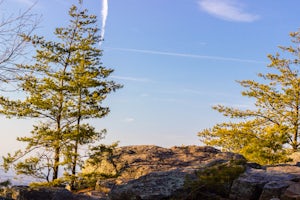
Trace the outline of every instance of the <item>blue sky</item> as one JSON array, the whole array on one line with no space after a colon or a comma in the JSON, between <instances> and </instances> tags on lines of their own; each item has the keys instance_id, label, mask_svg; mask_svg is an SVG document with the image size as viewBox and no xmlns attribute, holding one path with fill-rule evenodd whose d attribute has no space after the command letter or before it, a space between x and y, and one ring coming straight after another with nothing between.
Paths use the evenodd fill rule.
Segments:
<instances>
[{"instance_id":1,"label":"blue sky","mask_svg":"<svg viewBox=\"0 0 300 200\"><path fill-rule=\"evenodd\" d=\"M273 54L278 51L278 45L290 45L289 32L297 31L300 25L299 0L284 1L264 0L133 0L108 0L108 13L105 26L105 40L100 47L104 50L103 61L104 65L116 69L112 77L117 82L123 84L124 88L109 96L105 102L111 109L111 113L103 119L90 121L99 129L106 128L108 133L104 142L109 143L120 140L120 145L143 144L153 144L167 147L177 145L200 144L196 132L226 120L223 116L210 108L214 105L221 104L243 108L252 107L251 100L240 96L242 89L234 80L252 79L257 80L256 74L260 72L266 72L268 63L267 54ZM77 0L38 0L32 12L42 15L42 21L37 33L51 40L54 28L65 25L68 21L68 8ZM11 120L2 119L2 133L7 139L0 142L4 153L20 146L14 141L17 136L25 135L31 130L32 120ZM32 5L34 0L8 0L0 8L13 13ZM102 0L84 0L84 6L92 13L98 15L100 28L101 22Z\"/></svg>"}]
</instances>

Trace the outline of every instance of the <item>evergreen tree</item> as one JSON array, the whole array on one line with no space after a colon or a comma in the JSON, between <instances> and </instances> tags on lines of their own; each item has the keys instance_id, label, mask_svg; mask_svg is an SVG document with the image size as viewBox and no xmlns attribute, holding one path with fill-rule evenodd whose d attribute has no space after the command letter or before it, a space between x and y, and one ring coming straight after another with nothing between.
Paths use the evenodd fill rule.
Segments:
<instances>
[{"instance_id":1,"label":"evergreen tree","mask_svg":"<svg viewBox=\"0 0 300 200\"><path fill-rule=\"evenodd\" d=\"M300 73L299 75L300 51L299 47L300 39L300 32L294 32L290 34L294 46L284 47L279 47L283 52L284 56L277 54L268 56L271 62L268 67L272 69L269 73L263 74L261 73L257 75L262 79L261 83L251 80L238 81L246 90L242 92L242 95L251 98L255 100L255 109L242 110L237 108L228 107L219 105L212 108L232 119L238 119L238 122L233 122L217 124L213 128L204 130L198 133L201 141L208 145L218 146L225 150L231 150L245 155L248 159L263 163L273 163L286 161L287 148L297 151L299 147L300 110Z\"/></svg>"},{"instance_id":2,"label":"evergreen tree","mask_svg":"<svg viewBox=\"0 0 300 200\"><path fill-rule=\"evenodd\" d=\"M35 63L31 65L20 65L20 69L26 69L27 73L19 78L22 88L27 96L25 100L12 100L2 97L0 102L2 107L1 113L8 116L31 117L41 118L41 122L34 126L31 137L21 137L16 140L28 143L25 151L18 151L13 155L8 155L4 160L4 166L8 167L17 160L19 161L15 166L16 173L27 174L46 179L49 181L58 179L60 166L67 166L71 171L72 176L76 174L76 168L80 163L80 157L79 146L92 143L101 139L104 132L95 130L92 126L87 123L83 123L83 120L91 118L100 118L108 114L109 108L101 106L103 101L109 93L121 87L121 86L107 79L113 71L102 66L100 60L102 53L98 46L101 39L96 23L97 19L95 15L88 15L86 9L80 9L73 5L70 9L69 14L71 18L70 23L67 27L57 28L54 33L59 41L47 41L42 37L37 36L29 37L25 37L27 41L32 43L37 49L35 59Z\"/></svg>"}]
</instances>

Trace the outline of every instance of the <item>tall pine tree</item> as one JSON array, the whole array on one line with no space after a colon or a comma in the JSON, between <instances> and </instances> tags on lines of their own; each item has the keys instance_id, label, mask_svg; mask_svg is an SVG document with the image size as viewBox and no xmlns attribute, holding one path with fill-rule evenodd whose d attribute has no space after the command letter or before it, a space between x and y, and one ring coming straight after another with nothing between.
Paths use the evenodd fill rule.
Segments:
<instances>
[{"instance_id":1,"label":"tall pine tree","mask_svg":"<svg viewBox=\"0 0 300 200\"><path fill-rule=\"evenodd\" d=\"M46 179L50 181L58 178L60 166L67 166L73 176L76 174L76 167L80 166L80 154L79 149L80 145L90 144L102 138L103 131L97 131L93 127L82 120L93 118L101 118L109 113L109 108L101 106L103 101L109 93L121 87L121 86L107 79L114 70L103 67L100 59L102 54L98 46L101 40L99 30L96 25L97 19L95 15L88 15L86 9L81 9L73 5L70 9L69 14L71 18L69 25L66 27L56 29L54 33L58 41L47 41L42 37L37 36L29 37L25 37L27 41L32 43L36 48L35 63L31 65L20 65L20 69L25 69L28 73L19 77L20 85L27 96L25 100L12 100L2 97L0 102L2 107L1 113L10 116L28 117L41 118L40 124L35 125L30 137L21 137L16 140L28 143L25 151L18 151L13 155L10 154L4 158L4 166L8 167L13 163L17 173L26 174ZM82 5L81 1L78 2Z\"/></svg>"},{"instance_id":2,"label":"tall pine tree","mask_svg":"<svg viewBox=\"0 0 300 200\"><path fill-rule=\"evenodd\" d=\"M300 57L300 51L299 47L300 41L300 32L294 32L290 34L294 46L280 47L284 55L277 54L268 56L271 62L268 67L271 69L269 73L263 74L261 73L257 75L262 79L262 83L251 80L238 81L245 89L241 95L251 98L255 100L255 109L241 110L241 109L219 105L212 108L232 119L238 119L238 122L227 122L215 125L213 128L204 130L199 132L200 140L206 144L220 147L224 149L244 154L248 159L265 164L277 163L286 161L287 150L298 151L300 143L299 141L300 119L300 75L299 71Z\"/></svg>"}]
</instances>

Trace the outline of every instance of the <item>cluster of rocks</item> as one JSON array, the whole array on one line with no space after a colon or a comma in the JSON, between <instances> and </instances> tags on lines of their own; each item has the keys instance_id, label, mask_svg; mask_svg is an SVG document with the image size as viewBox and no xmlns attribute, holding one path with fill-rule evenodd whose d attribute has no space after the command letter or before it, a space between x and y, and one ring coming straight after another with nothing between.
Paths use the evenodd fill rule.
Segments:
<instances>
[{"instance_id":1,"label":"cluster of rocks","mask_svg":"<svg viewBox=\"0 0 300 200\"><path fill-rule=\"evenodd\" d=\"M27 186L14 186L10 188L7 188L5 192L4 190L5 197L0 197L0 200L94 200L98 199L91 196L86 195L82 194L75 194L66 189L62 188L50 187L45 187L31 188Z\"/></svg>"},{"instance_id":2,"label":"cluster of rocks","mask_svg":"<svg viewBox=\"0 0 300 200\"><path fill-rule=\"evenodd\" d=\"M197 180L196 172L200 169L204 169L216 165L234 160L246 160L243 156L229 152L223 152L210 146L183 146L179 147L165 148L154 146L128 146L117 149L118 161L115 165L120 168L126 163L129 167L123 171L120 177L114 180L109 180L110 184L104 181L99 181L98 189L107 187L108 195L109 199L117 200L126 198L133 199L143 199L147 200L156 199L176 199L176 195L180 193L184 193L185 187L185 183L187 180ZM300 199L300 166L296 165L264 166L264 167L254 163L245 163L246 170L232 183L228 197L211 194L212 199L253 200L266 200L275 199L287 200ZM102 173L108 172L114 172L115 167L109 163L104 161L99 166L98 171Z\"/></svg>"},{"instance_id":3,"label":"cluster of rocks","mask_svg":"<svg viewBox=\"0 0 300 200\"><path fill-rule=\"evenodd\" d=\"M189 146L173 147L168 149L156 146L145 146L134 146L122 147L117 150L116 154L119 155L118 160L115 164L118 167L117 171L125 165L128 166L115 181L116 184L111 187L108 196L111 199L119 200L127 198L132 199L165 199L172 196L173 199L176 193L184 189L185 182L187 179L192 180L198 179L195 173L200 168L204 168L232 160L246 160L241 155L228 152L222 152L212 147L206 146ZM99 173L104 173L108 171L114 171L116 167L105 161L98 167ZM98 188L105 187L105 181L103 182L99 182Z\"/></svg>"},{"instance_id":4,"label":"cluster of rocks","mask_svg":"<svg viewBox=\"0 0 300 200\"><path fill-rule=\"evenodd\" d=\"M85 168L84 173L94 172L103 173L120 173L120 177L107 180L99 180L94 190L90 189L82 192L86 194L74 194L62 188L39 188L34 189L26 187L15 187L9 197L10 199L23 200L49 199L54 200L58 200L62 199L67 200L95 199L108 200L139 200L196 199L265 200L295 200L300 199L300 168L297 164L293 165L265 166L263 167L254 163L247 163L244 157L238 154L227 152L222 152L212 147L188 146L165 148L155 146L143 145L141 146L130 146L117 148L115 154L116 158L113 162L103 161L95 166L90 165ZM222 164L229 163L235 161L242 164L245 170L234 180L230 184L229 191L226 195L217 193L219 191L205 191L205 186L203 192L207 198L194 196L192 197L188 196L186 184L188 180L191 182L199 180L197 173L200 170L207 169Z\"/></svg>"},{"instance_id":5,"label":"cluster of rocks","mask_svg":"<svg viewBox=\"0 0 300 200\"><path fill-rule=\"evenodd\" d=\"M236 199L240 200L244 199L271 200L269 199L278 200L276 199L285 200L296 200L300 199L300 167L297 165L281 165L277 166L262 167L257 169L253 168L248 168L246 172L233 182L231 189L230 199Z\"/></svg>"}]
</instances>

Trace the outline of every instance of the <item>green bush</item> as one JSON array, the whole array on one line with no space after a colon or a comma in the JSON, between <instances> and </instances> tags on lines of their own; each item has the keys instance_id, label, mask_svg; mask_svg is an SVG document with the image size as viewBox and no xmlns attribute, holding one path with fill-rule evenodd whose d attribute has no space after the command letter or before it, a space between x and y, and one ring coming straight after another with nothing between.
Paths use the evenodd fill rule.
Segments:
<instances>
[{"instance_id":1,"label":"green bush","mask_svg":"<svg viewBox=\"0 0 300 200\"><path fill-rule=\"evenodd\" d=\"M187 179L185 183L185 187L186 191L188 191L184 198L181 197L181 199L197 200L198 199L219 199L222 197L229 197L230 189L234 180L240 176L246 169L245 165L246 161L242 160L233 160L228 162L214 165L210 167L198 170L196 173L197 179L195 180Z\"/></svg>"}]
</instances>

